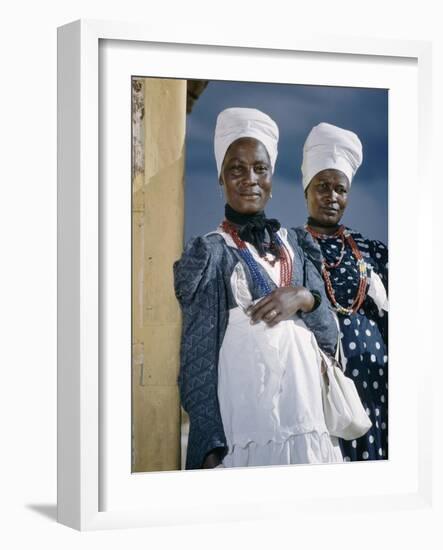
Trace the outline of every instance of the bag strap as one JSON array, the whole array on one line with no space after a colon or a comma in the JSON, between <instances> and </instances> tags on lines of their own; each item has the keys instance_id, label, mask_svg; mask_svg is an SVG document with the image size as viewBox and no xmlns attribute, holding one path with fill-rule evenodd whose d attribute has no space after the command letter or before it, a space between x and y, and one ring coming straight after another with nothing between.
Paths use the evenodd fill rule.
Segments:
<instances>
[{"instance_id":1,"label":"bag strap","mask_svg":"<svg viewBox=\"0 0 443 550\"><path fill-rule=\"evenodd\" d=\"M346 372L347 359L344 353L343 345L342 340L340 336L341 331L339 322L337 314L333 312L334 319L336 323L338 332L337 344L336 349L335 355L334 357L336 361L342 368L343 372Z\"/></svg>"}]
</instances>

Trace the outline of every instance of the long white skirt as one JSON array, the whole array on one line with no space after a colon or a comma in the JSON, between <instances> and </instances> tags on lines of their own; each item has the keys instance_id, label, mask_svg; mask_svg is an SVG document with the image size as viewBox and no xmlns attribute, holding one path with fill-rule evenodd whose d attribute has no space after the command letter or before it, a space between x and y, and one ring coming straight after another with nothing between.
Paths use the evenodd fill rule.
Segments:
<instances>
[{"instance_id":1,"label":"long white skirt","mask_svg":"<svg viewBox=\"0 0 443 550\"><path fill-rule=\"evenodd\" d=\"M229 451L222 463L228 467L342 462L342 456L336 440L330 437L325 424L321 396L321 365L317 342L302 320L296 318L281 322L275 327L270 328L263 322L251 326L249 317L239 307L230 311L229 321L219 356L219 371L218 394L222 419Z\"/></svg>"}]
</instances>

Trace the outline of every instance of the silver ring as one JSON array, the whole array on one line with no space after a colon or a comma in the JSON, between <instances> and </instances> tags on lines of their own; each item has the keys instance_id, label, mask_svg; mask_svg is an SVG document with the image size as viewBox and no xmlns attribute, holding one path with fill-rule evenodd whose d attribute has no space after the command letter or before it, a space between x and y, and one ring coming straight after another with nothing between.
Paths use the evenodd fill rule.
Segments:
<instances>
[{"instance_id":1,"label":"silver ring","mask_svg":"<svg viewBox=\"0 0 443 550\"><path fill-rule=\"evenodd\" d=\"M269 312L268 317L270 314L272 319L276 317L278 314L278 312L274 309Z\"/></svg>"}]
</instances>

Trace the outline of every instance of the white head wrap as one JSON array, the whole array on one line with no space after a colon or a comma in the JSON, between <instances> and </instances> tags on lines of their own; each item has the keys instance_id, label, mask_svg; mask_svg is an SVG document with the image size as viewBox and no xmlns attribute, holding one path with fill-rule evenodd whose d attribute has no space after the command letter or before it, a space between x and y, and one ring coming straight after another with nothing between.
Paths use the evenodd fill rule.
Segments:
<instances>
[{"instance_id":1,"label":"white head wrap","mask_svg":"<svg viewBox=\"0 0 443 550\"><path fill-rule=\"evenodd\" d=\"M362 162L363 156L362 149L362 145L357 135L351 131L343 129L327 123L322 122L313 128L306 139L303 150L303 160L301 168L303 177L302 182L305 191L313 177L321 171L327 169L337 169L344 173L347 177L350 185L355 174Z\"/></svg>"},{"instance_id":2,"label":"white head wrap","mask_svg":"<svg viewBox=\"0 0 443 550\"><path fill-rule=\"evenodd\" d=\"M228 108L219 113L216 124L214 140L214 149L217 167L217 172L219 177L226 152L230 145L238 139L246 137L254 138L261 142L265 147L269 156L273 173L278 151L277 147L279 135L279 131L275 122L266 114L256 109L248 108Z\"/></svg>"}]
</instances>

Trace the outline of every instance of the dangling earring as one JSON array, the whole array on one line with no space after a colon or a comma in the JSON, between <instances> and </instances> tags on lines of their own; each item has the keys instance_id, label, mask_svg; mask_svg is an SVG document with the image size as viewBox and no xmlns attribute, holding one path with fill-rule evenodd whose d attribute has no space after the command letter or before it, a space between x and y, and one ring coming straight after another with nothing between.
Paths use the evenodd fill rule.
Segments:
<instances>
[{"instance_id":1,"label":"dangling earring","mask_svg":"<svg viewBox=\"0 0 443 550\"><path fill-rule=\"evenodd\" d=\"M272 190L270 193L270 199L272 199L273 195L272 194Z\"/></svg>"},{"instance_id":2,"label":"dangling earring","mask_svg":"<svg viewBox=\"0 0 443 550\"><path fill-rule=\"evenodd\" d=\"M220 197L223 201L224 198L224 195L222 190L223 184L224 183L219 183L219 191Z\"/></svg>"}]
</instances>

